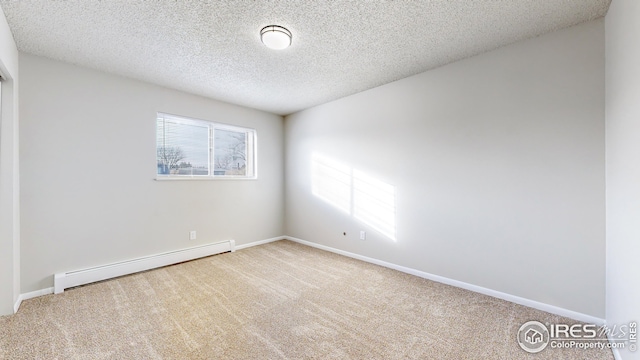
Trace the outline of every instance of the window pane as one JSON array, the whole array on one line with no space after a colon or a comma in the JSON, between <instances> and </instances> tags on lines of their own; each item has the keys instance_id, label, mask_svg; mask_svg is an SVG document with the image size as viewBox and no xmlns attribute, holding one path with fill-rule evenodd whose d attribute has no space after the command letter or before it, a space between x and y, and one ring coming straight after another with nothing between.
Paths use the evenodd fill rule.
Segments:
<instances>
[{"instance_id":1,"label":"window pane","mask_svg":"<svg viewBox=\"0 0 640 360\"><path fill-rule=\"evenodd\" d=\"M207 121L180 117L173 115L158 113L156 126L157 138L157 173L159 178L181 177L185 178L197 176L204 178L209 177L250 178L255 179L257 175L256 170L256 130Z\"/></svg>"},{"instance_id":2,"label":"window pane","mask_svg":"<svg viewBox=\"0 0 640 360\"><path fill-rule=\"evenodd\" d=\"M185 175L189 176L198 175L209 175L209 129L207 125L202 125L195 123L185 122L159 118L157 122L157 156L158 174L163 175Z\"/></svg>"},{"instance_id":3,"label":"window pane","mask_svg":"<svg viewBox=\"0 0 640 360\"><path fill-rule=\"evenodd\" d=\"M247 133L228 130L214 129L214 175L247 176Z\"/></svg>"}]
</instances>

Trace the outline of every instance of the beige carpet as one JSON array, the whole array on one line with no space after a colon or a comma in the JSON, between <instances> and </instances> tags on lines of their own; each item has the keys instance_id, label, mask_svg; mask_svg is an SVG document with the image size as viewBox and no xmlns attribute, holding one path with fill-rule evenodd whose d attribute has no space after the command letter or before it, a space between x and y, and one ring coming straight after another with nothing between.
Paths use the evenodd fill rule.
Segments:
<instances>
[{"instance_id":1,"label":"beige carpet","mask_svg":"<svg viewBox=\"0 0 640 360\"><path fill-rule=\"evenodd\" d=\"M25 301L16 315L0 318L0 358L5 359L614 359L610 350L564 350L547 348L538 354L527 354L516 343L517 329L527 320L554 323L571 321L553 315L493 298L448 286L287 241L272 243L68 290L60 295L50 295Z\"/></svg>"}]
</instances>

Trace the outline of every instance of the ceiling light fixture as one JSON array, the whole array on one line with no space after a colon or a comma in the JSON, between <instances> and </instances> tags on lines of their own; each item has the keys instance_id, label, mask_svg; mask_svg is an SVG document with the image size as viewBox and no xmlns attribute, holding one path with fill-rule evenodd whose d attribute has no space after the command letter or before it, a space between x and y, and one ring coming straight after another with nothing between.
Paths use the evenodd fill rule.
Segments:
<instances>
[{"instance_id":1,"label":"ceiling light fixture","mask_svg":"<svg viewBox=\"0 0 640 360\"><path fill-rule=\"evenodd\" d=\"M287 29L283 27L275 25L270 25L263 28L260 32L261 37L261 41L269 48L279 50L284 49L290 46L292 42L292 36L291 32Z\"/></svg>"}]
</instances>

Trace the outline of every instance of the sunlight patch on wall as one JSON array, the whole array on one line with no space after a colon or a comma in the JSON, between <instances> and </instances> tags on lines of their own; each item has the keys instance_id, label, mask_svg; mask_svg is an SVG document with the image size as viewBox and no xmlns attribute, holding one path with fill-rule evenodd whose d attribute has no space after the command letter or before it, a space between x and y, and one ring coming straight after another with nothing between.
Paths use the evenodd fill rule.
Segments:
<instances>
[{"instance_id":1,"label":"sunlight patch on wall","mask_svg":"<svg viewBox=\"0 0 640 360\"><path fill-rule=\"evenodd\" d=\"M322 155L313 153L311 164L311 178L313 195L369 226L392 240L396 241L396 187L391 185L361 171Z\"/></svg>"},{"instance_id":2,"label":"sunlight patch on wall","mask_svg":"<svg viewBox=\"0 0 640 360\"><path fill-rule=\"evenodd\" d=\"M314 154L312 162L312 193L323 200L337 208L349 214L351 210L351 169L347 166L331 159L318 155Z\"/></svg>"},{"instance_id":3,"label":"sunlight patch on wall","mask_svg":"<svg viewBox=\"0 0 640 360\"><path fill-rule=\"evenodd\" d=\"M363 172L353 169L353 214L355 218L370 226L395 241L396 239L396 198L395 187L377 179Z\"/></svg>"}]
</instances>

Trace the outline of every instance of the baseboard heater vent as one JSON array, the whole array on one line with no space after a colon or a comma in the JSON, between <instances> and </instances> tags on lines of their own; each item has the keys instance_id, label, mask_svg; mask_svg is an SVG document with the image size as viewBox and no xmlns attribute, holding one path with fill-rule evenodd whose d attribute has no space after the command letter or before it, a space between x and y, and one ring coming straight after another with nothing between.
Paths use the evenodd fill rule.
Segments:
<instances>
[{"instance_id":1,"label":"baseboard heater vent","mask_svg":"<svg viewBox=\"0 0 640 360\"><path fill-rule=\"evenodd\" d=\"M231 252L235 251L235 240L229 240L221 242L215 243L149 256L91 268L62 273L58 273L54 275L54 294L63 293L65 289L104 280L148 270L225 252Z\"/></svg>"}]
</instances>

